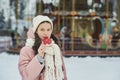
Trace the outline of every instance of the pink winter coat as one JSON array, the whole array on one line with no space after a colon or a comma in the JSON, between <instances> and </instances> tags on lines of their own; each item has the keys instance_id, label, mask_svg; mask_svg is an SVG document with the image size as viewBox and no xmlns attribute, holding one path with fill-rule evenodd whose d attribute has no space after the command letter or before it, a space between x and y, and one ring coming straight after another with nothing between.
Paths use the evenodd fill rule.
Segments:
<instances>
[{"instance_id":1,"label":"pink winter coat","mask_svg":"<svg viewBox=\"0 0 120 80\"><path fill-rule=\"evenodd\" d=\"M38 60L37 59L36 55L34 55L34 52L32 48L25 46L20 50L19 62L18 63L18 68L20 73L22 77L22 80L43 80L44 76L44 64L40 64ZM64 80L67 80L66 72L64 63L63 61L63 66L64 76Z\"/></svg>"}]
</instances>

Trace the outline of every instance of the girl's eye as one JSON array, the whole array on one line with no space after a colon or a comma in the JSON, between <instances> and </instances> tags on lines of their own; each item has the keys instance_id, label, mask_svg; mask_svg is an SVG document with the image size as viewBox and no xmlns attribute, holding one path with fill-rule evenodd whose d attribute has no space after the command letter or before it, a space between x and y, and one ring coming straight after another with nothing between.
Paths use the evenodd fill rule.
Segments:
<instances>
[{"instance_id":1,"label":"girl's eye","mask_svg":"<svg viewBox=\"0 0 120 80\"><path fill-rule=\"evenodd\" d=\"M44 29L41 29L41 31L44 31Z\"/></svg>"},{"instance_id":2,"label":"girl's eye","mask_svg":"<svg viewBox=\"0 0 120 80\"><path fill-rule=\"evenodd\" d=\"M52 30L50 29L46 30L48 31Z\"/></svg>"},{"instance_id":3,"label":"girl's eye","mask_svg":"<svg viewBox=\"0 0 120 80\"><path fill-rule=\"evenodd\" d=\"M52 30L51 27L50 29L46 29L46 31L48 31ZM39 29L41 30L37 30L40 31L45 31L45 29Z\"/></svg>"}]
</instances>

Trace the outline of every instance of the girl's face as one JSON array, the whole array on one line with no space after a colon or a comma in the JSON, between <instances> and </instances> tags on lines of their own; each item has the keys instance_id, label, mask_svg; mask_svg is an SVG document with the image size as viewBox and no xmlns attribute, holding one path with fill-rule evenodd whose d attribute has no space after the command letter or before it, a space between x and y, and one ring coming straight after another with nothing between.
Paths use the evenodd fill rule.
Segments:
<instances>
[{"instance_id":1,"label":"girl's face","mask_svg":"<svg viewBox=\"0 0 120 80\"><path fill-rule=\"evenodd\" d=\"M41 40L42 39L45 37L51 38L50 37L52 32L52 28L51 24L47 22L45 22L41 23L38 27L38 28L36 32Z\"/></svg>"}]
</instances>

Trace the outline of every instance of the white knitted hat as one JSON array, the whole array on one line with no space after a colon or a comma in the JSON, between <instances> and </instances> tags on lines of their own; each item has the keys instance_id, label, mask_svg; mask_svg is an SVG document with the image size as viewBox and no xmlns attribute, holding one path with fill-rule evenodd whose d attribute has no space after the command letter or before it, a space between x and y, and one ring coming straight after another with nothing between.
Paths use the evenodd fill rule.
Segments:
<instances>
[{"instance_id":1,"label":"white knitted hat","mask_svg":"<svg viewBox=\"0 0 120 80\"><path fill-rule=\"evenodd\" d=\"M40 23L45 22L43 21L47 21L51 23L52 28L53 30L53 24L52 20L47 16L39 15L34 18L33 19L33 32L35 33L36 30Z\"/></svg>"}]
</instances>

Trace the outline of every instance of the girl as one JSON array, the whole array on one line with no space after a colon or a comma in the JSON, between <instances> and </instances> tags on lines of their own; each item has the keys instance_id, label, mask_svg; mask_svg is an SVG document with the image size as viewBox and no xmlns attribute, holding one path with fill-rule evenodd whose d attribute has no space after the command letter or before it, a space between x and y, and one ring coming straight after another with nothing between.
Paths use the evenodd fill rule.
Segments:
<instances>
[{"instance_id":1,"label":"girl","mask_svg":"<svg viewBox=\"0 0 120 80\"><path fill-rule=\"evenodd\" d=\"M53 28L53 24L50 18L46 16L39 15L34 18L33 19L33 27L32 29L28 31L28 39L26 41L26 45L20 50L19 63L18 65L19 71L22 77L22 80L67 80L65 66L62 57L60 49L58 45L56 37L52 34Z\"/></svg>"}]
</instances>

